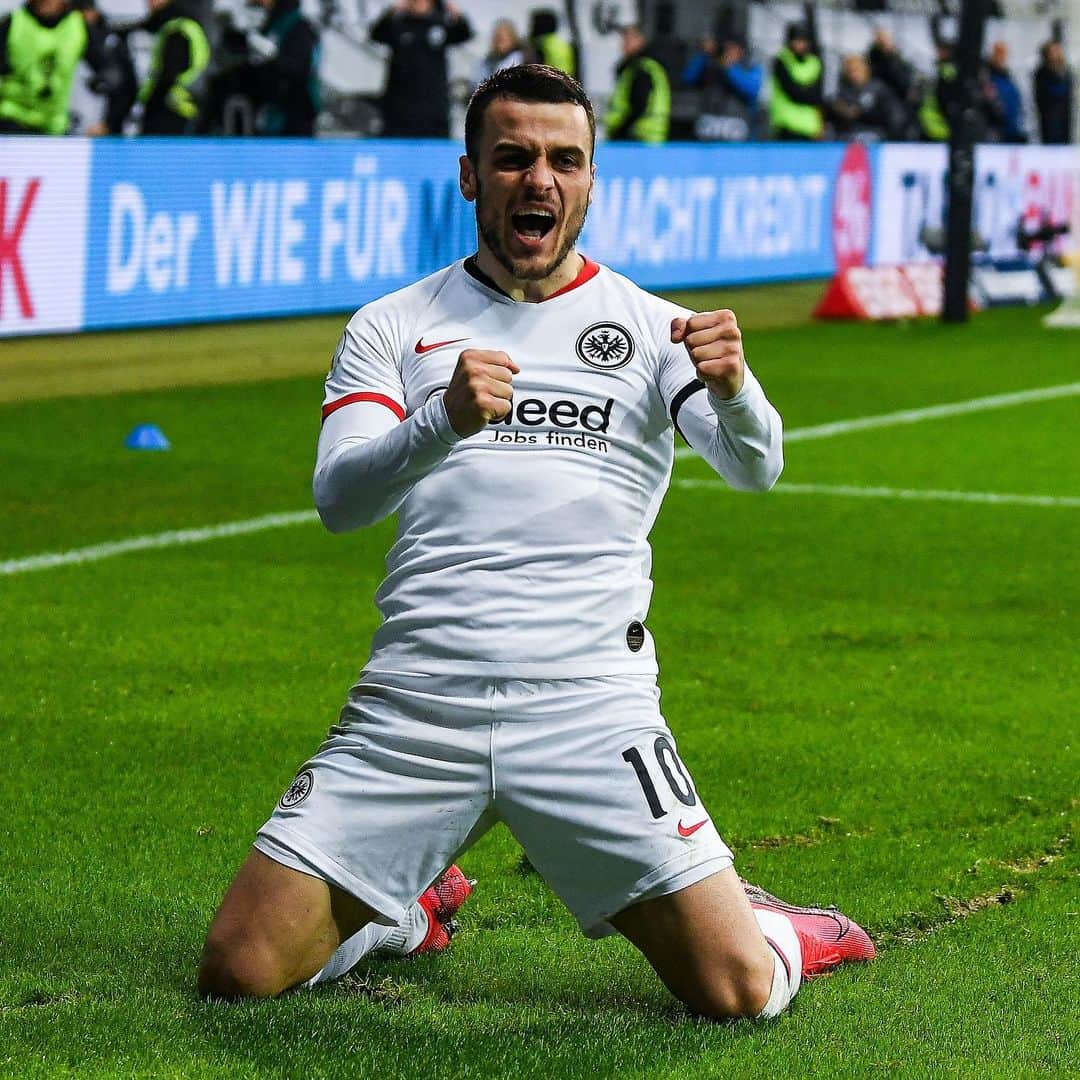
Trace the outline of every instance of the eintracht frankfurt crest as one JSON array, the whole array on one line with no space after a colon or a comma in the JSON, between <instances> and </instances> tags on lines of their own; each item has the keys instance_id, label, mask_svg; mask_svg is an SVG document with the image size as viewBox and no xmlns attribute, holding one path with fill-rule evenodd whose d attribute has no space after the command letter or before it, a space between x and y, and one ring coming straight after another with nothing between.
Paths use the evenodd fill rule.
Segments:
<instances>
[{"instance_id":1,"label":"eintracht frankfurt crest","mask_svg":"<svg viewBox=\"0 0 1080 1080\"><path fill-rule=\"evenodd\" d=\"M587 327L579 337L576 344L576 351L579 358L588 365L598 369L611 370L623 367L632 359L635 351L634 342L627 330L618 324L611 322L600 322Z\"/></svg>"},{"instance_id":2,"label":"eintracht frankfurt crest","mask_svg":"<svg viewBox=\"0 0 1080 1080\"><path fill-rule=\"evenodd\" d=\"M313 773L309 770L305 770L298 774L280 800L279 804L282 809L289 809L298 805L309 795L313 785Z\"/></svg>"}]
</instances>

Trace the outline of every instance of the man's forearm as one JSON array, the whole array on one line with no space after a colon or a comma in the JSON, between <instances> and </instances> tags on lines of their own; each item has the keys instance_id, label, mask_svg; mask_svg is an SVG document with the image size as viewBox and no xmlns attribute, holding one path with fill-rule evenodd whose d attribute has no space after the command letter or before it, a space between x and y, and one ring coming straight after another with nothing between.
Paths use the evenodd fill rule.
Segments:
<instances>
[{"instance_id":1,"label":"man's forearm","mask_svg":"<svg viewBox=\"0 0 1080 1080\"><path fill-rule=\"evenodd\" d=\"M784 466L782 421L752 373L746 368L742 389L732 398L724 400L705 388L687 398L678 415L679 428L689 443L734 489L750 491L763 491L773 487Z\"/></svg>"},{"instance_id":2,"label":"man's forearm","mask_svg":"<svg viewBox=\"0 0 1080 1080\"><path fill-rule=\"evenodd\" d=\"M441 397L432 399L406 420L387 430L382 426L374 428L366 420L385 406L360 403L349 405L328 417L319 443L319 453L313 483L315 503L323 523L330 532L341 533L374 524L396 511L413 486L437 467L460 438L451 427Z\"/></svg>"}]
</instances>

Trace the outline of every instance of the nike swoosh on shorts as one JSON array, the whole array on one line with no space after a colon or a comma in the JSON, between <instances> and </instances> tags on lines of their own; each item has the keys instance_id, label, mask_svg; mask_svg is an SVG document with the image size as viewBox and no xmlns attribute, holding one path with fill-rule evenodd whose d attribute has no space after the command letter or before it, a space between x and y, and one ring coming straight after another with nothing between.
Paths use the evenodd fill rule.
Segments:
<instances>
[{"instance_id":1,"label":"nike swoosh on shorts","mask_svg":"<svg viewBox=\"0 0 1080 1080\"><path fill-rule=\"evenodd\" d=\"M707 824L709 819L706 818L691 826L685 827L680 819L678 826L678 832L680 836L687 838L691 836L706 824Z\"/></svg>"}]
</instances>

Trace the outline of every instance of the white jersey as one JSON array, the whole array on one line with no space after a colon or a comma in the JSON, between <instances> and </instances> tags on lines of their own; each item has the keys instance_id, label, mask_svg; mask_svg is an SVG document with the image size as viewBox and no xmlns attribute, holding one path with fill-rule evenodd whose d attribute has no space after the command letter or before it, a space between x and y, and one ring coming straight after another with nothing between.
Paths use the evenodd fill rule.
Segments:
<instances>
[{"instance_id":1,"label":"white jersey","mask_svg":"<svg viewBox=\"0 0 1080 1080\"><path fill-rule=\"evenodd\" d=\"M683 346L670 343L671 319L688 311L644 291L620 275L588 261L574 283L540 303L515 302L466 262L455 264L358 310L347 326L327 379L315 486L316 500L327 526L341 532L398 511L398 532L376 600L384 620L374 637L368 671L456 673L539 679L656 672L654 646L645 625L652 591L649 534L668 483L674 456L673 426L736 487L771 487L782 466L780 420L749 369L740 394L724 402L705 391ZM510 414L464 440L451 428L440 396L465 348L503 350L518 366Z\"/></svg>"}]
</instances>

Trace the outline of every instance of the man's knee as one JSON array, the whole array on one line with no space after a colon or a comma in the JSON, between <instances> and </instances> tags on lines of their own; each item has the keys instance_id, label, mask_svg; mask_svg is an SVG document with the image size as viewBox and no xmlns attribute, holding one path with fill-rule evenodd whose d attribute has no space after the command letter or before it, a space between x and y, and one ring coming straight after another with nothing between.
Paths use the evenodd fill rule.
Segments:
<instances>
[{"instance_id":1,"label":"man's knee","mask_svg":"<svg viewBox=\"0 0 1080 1080\"><path fill-rule=\"evenodd\" d=\"M707 1018L721 1020L758 1017L768 1002L772 986L772 964L762 964L757 956L729 960L724 965L693 973L679 987L672 987L675 993L691 1011Z\"/></svg>"},{"instance_id":2,"label":"man's knee","mask_svg":"<svg viewBox=\"0 0 1080 1080\"><path fill-rule=\"evenodd\" d=\"M228 936L211 929L204 946L199 969L197 986L200 997L230 1000L272 997L288 988L287 978L273 952L263 944L246 936L232 935Z\"/></svg>"}]
</instances>

